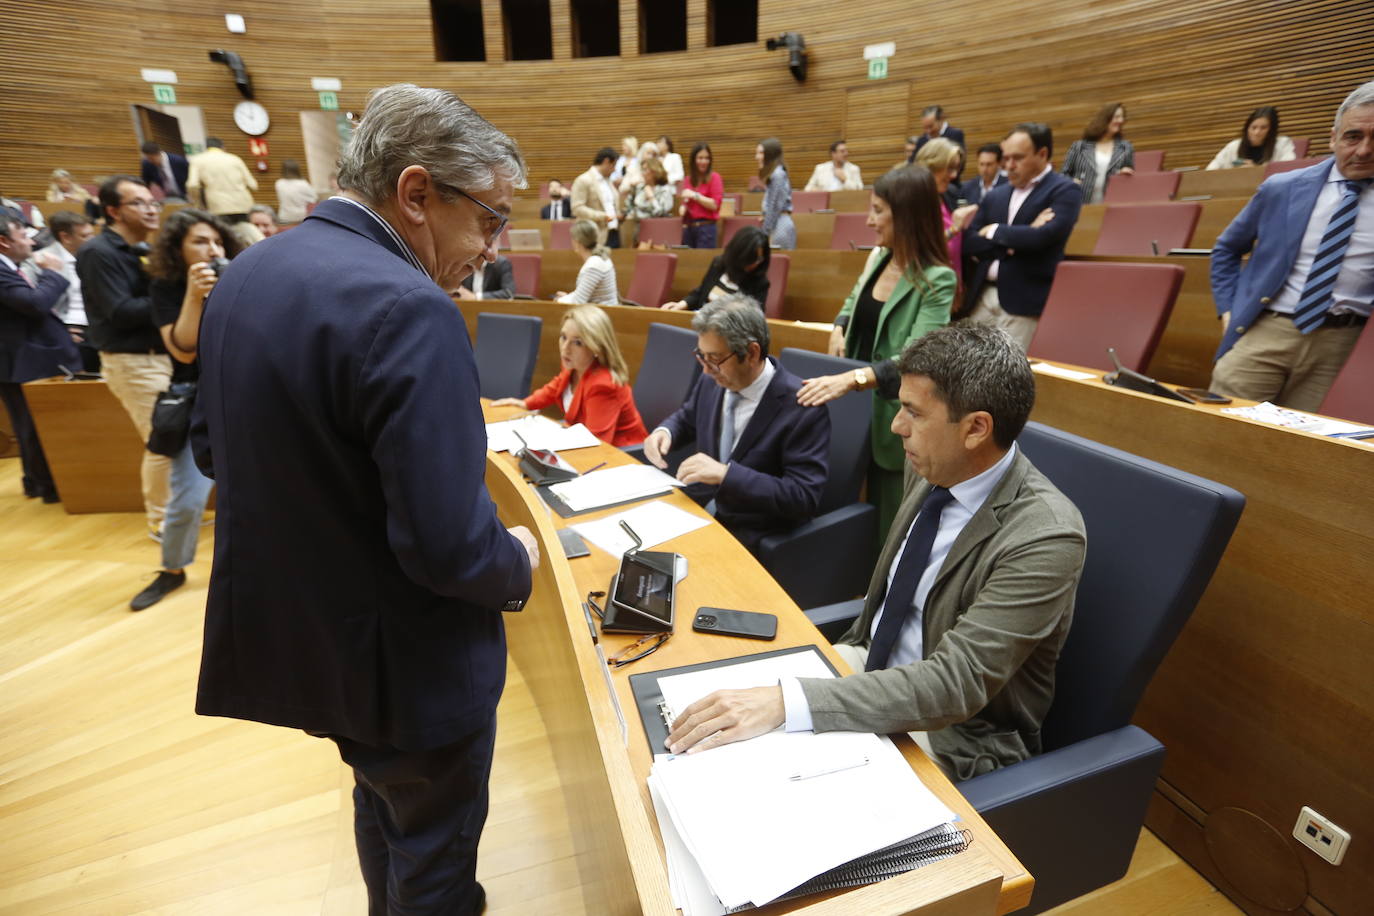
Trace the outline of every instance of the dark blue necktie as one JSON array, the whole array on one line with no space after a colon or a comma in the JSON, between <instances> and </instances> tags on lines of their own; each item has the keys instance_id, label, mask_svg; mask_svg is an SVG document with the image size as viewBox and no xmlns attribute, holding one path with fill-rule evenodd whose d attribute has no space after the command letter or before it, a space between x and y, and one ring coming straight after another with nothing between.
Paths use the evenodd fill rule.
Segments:
<instances>
[{"instance_id":1,"label":"dark blue necktie","mask_svg":"<svg viewBox=\"0 0 1374 916\"><path fill-rule=\"evenodd\" d=\"M1307 334L1321 326L1333 301L1333 289L1352 235L1359 208L1360 193L1371 183L1369 179L1344 181L1343 193L1330 218L1323 236L1320 241L1293 317L1294 324L1302 333Z\"/></svg>"},{"instance_id":2,"label":"dark blue necktie","mask_svg":"<svg viewBox=\"0 0 1374 916\"><path fill-rule=\"evenodd\" d=\"M953 497L948 489L936 486L930 490L911 529L883 605L882 616L870 647L865 670L870 671L885 668L903 626L910 612L918 585L927 567L943 509L952 501Z\"/></svg>"}]
</instances>

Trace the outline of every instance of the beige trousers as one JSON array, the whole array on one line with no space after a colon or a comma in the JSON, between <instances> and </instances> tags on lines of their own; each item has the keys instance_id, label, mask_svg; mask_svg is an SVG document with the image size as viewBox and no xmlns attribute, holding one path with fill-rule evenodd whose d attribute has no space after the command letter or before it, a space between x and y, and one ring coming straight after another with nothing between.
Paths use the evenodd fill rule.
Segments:
<instances>
[{"instance_id":1,"label":"beige trousers","mask_svg":"<svg viewBox=\"0 0 1374 916\"><path fill-rule=\"evenodd\" d=\"M1219 394L1259 401L1270 401L1281 406L1312 412L1316 412L1365 327L1321 328L1305 335L1298 331L1291 318L1263 313L1215 365L1209 388Z\"/></svg>"},{"instance_id":2,"label":"beige trousers","mask_svg":"<svg viewBox=\"0 0 1374 916\"><path fill-rule=\"evenodd\" d=\"M102 351L100 355L103 374L109 389L119 401L133 422L141 441L146 444L151 431L151 419L157 395L169 388L172 371L170 357L164 354L145 354L117 353ZM141 474L143 498L149 526L160 529L164 517L169 496L170 458L143 450Z\"/></svg>"},{"instance_id":3,"label":"beige trousers","mask_svg":"<svg viewBox=\"0 0 1374 916\"><path fill-rule=\"evenodd\" d=\"M836 650L856 674L865 671L868 653L868 648L844 644L834 644ZM914 731L907 733L930 759L940 765L939 761L932 749L929 740L928 733L921 731Z\"/></svg>"},{"instance_id":4,"label":"beige trousers","mask_svg":"<svg viewBox=\"0 0 1374 916\"><path fill-rule=\"evenodd\" d=\"M1017 342L1023 351L1027 351L1038 325L1038 318L1008 314L1001 308L998 287L994 284L987 284L980 295L979 300L968 318L972 323L983 326L996 327L1003 330Z\"/></svg>"}]
</instances>

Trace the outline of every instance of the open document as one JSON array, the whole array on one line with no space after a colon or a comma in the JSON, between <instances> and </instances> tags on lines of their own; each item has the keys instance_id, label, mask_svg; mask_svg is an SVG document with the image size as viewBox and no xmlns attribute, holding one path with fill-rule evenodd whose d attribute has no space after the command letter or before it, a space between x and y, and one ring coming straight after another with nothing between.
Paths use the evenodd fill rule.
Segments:
<instances>
[{"instance_id":1,"label":"open document","mask_svg":"<svg viewBox=\"0 0 1374 916\"><path fill-rule=\"evenodd\" d=\"M532 415L517 419L485 424L489 450L513 452L525 447L534 449L567 450L590 447L601 443L582 423L567 428L547 417Z\"/></svg>"},{"instance_id":2,"label":"open document","mask_svg":"<svg viewBox=\"0 0 1374 916\"><path fill-rule=\"evenodd\" d=\"M684 486L677 479L650 465L635 464L614 467L587 473L573 480L550 485L548 489L574 512L580 512L671 492L671 488Z\"/></svg>"},{"instance_id":3,"label":"open document","mask_svg":"<svg viewBox=\"0 0 1374 916\"><path fill-rule=\"evenodd\" d=\"M968 838L952 824L956 816L927 789L889 738L870 734L779 731L696 754L659 757L651 769L650 786L669 853L676 902L691 914L727 912L743 907L761 906L780 897L869 882L897 874L965 847ZM776 685L779 676L833 677L816 652L800 652L659 678L667 714L673 715L713 689Z\"/></svg>"}]
</instances>

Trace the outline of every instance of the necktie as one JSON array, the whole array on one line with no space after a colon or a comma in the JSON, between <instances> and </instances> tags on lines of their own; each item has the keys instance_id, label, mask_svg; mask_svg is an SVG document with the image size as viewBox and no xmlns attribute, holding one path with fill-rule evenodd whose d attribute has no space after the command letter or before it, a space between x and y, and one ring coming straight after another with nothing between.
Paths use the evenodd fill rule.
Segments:
<instances>
[{"instance_id":1,"label":"necktie","mask_svg":"<svg viewBox=\"0 0 1374 916\"><path fill-rule=\"evenodd\" d=\"M1300 332L1306 334L1321 326L1333 299L1332 293L1358 214L1360 193L1371 183L1369 179L1357 181L1344 181L1343 193L1329 221L1320 242L1297 306L1293 315L1293 321Z\"/></svg>"},{"instance_id":2,"label":"necktie","mask_svg":"<svg viewBox=\"0 0 1374 916\"><path fill-rule=\"evenodd\" d=\"M718 460L724 463L728 463L735 443L735 411L740 395L733 391L726 391L723 403L721 422L721 431L719 445Z\"/></svg>"},{"instance_id":3,"label":"necktie","mask_svg":"<svg viewBox=\"0 0 1374 916\"><path fill-rule=\"evenodd\" d=\"M31 287L36 288L36 282L26 273L22 267L16 265L16 271L27 284Z\"/></svg>"},{"instance_id":4,"label":"necktie","mask_svg":"<svg viewBox=\"0 0 1374 916\"><path fill-rule=\"evenodd\" d=\"M950 490L936 486L930 490L911 529L891 584L884 601L881 619L871 644L865 670L870 671L885 668L899 634L909 614L918 585L926 569L943 510L953 499Z\"/></svg>"}]
</instances>

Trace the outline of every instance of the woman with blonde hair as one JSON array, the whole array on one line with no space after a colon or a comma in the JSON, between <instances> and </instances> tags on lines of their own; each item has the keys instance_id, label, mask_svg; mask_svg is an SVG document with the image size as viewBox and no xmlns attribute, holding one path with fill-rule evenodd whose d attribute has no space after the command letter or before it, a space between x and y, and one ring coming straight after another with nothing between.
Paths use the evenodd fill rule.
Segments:
<instances>
[{"instance_id":1,"label":"woman with blonde hair","mask_svg":"<svg viewBox=\"0 0 1374 916\"><path fill-rule=\"evenodd\" d=\"M571 293L559 292L555 294L555 301L571 304L592 303L618 305L619 301L614 264L610 260L610 250L599 242L597 227L592 221L583 219L574 223L570 230L572 248L583 261L578 273L576 288Z\"/></svg>"},{"instance_id":2,"label":"woman with blonde hair","mask_svg":"<svg viewBox=\"0 0 1374 916\"><path fill-rule=\"evenodd\" d=\"M48 187L46 197L49 202L55 202L70 201L84 204L92 200L91 195L85 189L75 182L68 170L55 168L51 174L51 182Z\"/></svg>"},{"instance_id":3,"label":"woman with blonde hair","mask_svg":"<svg viewBox=\"0 0 1374 916\"><path fill-rule=\"evenodd\" d=\"M962 154L959 146L943 138L936 138L923 145L915 155L915 162L929 170L935 182L937 193L940 197L940 208L944 234L947 244L950 263L957 276L961 278L961 230L970 221L977 207L960 208L957 212L951 212L946 193L962 167ZM959 219L956 225L955 218L957 213Z\"/></svg>"},{"instance_id":4,"label":"woman with blonde hair","mask_svg":"<svg viewBox=\"0 0 1374 916\"><path fill-rule=\"evenodd\" d=\"M620 351L611 321L602 309L593 305L581 305L567 311L563 316L559 338L561 372L547 384L523 399L505 398L494 401L492 406L514 406L537 411L561 401L567 425L582 423L601 440L618 447L641 443L648 433L633 401L626 362Z\"/></svg>"}]
</instances>

